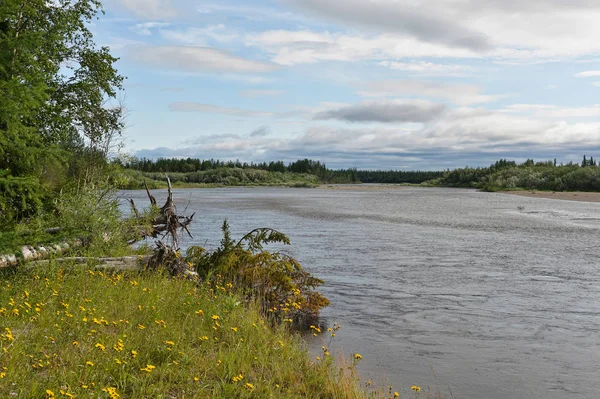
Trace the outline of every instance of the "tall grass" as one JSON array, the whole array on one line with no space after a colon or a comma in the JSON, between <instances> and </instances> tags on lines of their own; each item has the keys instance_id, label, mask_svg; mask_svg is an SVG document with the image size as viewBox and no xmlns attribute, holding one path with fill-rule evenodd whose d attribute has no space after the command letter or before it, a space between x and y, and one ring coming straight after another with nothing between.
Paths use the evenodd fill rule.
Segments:
<instances>
[{"instance_id":1,"label":"tall grass","mask_svg":"<svg viewBox=\"0 0 600 399\"><path fill-rule=\"evenodd\" d=\"M45 397L164 398L358 398L365 397L352 374L342 373L328 357L318 361L311 359L301 341L284 327L269 327L254 305L244 303L225 286L217 284L204 284L182 279L170 279L155 273L125 274L109 274L98 271L73 268L68 270L55 266L46 270L35 269L28 271L3 275L0 291L0 397L39 398Z\"/></svg>"}]
</instances>

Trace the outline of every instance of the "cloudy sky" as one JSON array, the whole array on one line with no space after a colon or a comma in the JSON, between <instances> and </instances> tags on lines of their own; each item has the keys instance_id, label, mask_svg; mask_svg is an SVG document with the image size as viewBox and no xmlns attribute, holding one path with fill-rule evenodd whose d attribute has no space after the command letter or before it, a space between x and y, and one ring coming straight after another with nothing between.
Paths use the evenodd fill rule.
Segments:
<instances>
[{"instance_id":1,"label":"cloudy sky","mask_svg":"<svg viewBox=\"0 0 600 399\"><path fill-rule=\"evenodd\" d=\"M118 68L127 78L124 96L129 113L125 150L140 157L187 157L233 159L245 161L292 160L307 157L325 162L330 167L433 169L485 165L504 157L517 160L557 158L559 162L580 161L584 153L600 157L600 3L595 0L196 0L104 0L106 15L91 26L98 44L108 45L119 59Z\"/></svg>"}]
</instances>

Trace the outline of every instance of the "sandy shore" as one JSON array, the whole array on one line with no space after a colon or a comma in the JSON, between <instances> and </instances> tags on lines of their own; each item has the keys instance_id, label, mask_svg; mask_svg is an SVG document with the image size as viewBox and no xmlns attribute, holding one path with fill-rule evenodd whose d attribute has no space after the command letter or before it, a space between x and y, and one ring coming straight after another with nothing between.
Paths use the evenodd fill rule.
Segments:
<instances>
[{"instance_id":1,"label":"sandy shore","mask_svg":"<svg viewBox=\"0 0 600 399\"><path fill-rule=\"evenodd\" d=\"M500 193L529 197L542 198L562 200L577 201L588 202L600 202L600 192L561 192L539 191L504 191Z\"/></svg>"}]
</instances>

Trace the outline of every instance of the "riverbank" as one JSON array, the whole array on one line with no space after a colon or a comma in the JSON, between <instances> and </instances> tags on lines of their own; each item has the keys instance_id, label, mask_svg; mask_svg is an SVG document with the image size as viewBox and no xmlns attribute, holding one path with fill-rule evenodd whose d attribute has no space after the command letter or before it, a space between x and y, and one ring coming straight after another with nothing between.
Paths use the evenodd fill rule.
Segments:
<instances>
[{"instance_id":1,"label":"riverbank","mask_svg":"<svg viewBox=\"0 0 600 399\"><path fill-rule=\"evenodd\" d=\"M366 183L364 184L322 184L317 187L321 189L351 191L358 190L362 191L366 190L373 191L384 191L404 189L411 187L423 187L418 184L390 184Z\"/></svg>"},{"instance_id":2,"label":"riverbank","mask_svg":"<svg viewBox=\"0 0 600 399\"><path fill-rule=\"evenodd\" d=\"M501 191L500 193L504 194L508 194L526 197L539 198L573 201L588 202L600 202L600 192L563 192L541 191Z\"/></svg>"},{"instance_id":3,"label":"riverbank","mask_svg":"<svg viewBox=\"0 0 600 399\"><path fill-rule=\"evenodd\" d=\"M362 398L367 396L358 386L353 367L342 372L330 356L311 358L300 339L284 327L271 328L254 305L244 303L227 285L200 283L184 279L170 279L159 273L105 273L86 268L68 267L51 267L2 274L4 283L0 289L0 315L4 329L0 333L0 346L4 352L0 374L0 397L79 397L88 396L113 398L168 397L305 398ZM345 366L356 364L359 359L354 359Z\"/></svg>"}]
</instances>

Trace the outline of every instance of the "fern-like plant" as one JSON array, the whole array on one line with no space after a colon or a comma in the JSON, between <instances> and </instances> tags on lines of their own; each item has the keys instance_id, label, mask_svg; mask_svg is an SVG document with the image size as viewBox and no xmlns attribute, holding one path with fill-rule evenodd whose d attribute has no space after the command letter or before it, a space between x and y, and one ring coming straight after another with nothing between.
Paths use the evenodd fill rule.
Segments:
<instances>
[{"instance_id":1,"label":"fern-like plant","mask_svg":"<svg viewBox=\"0 0 600 399\"><path fill-rule=\"evenodd\" d=\"M329 304L329 300L315 290L324 282L312 276L309 272L305 271L297 260L282 252L265 250L265 245L272 244L290 245L290 240L285 234L270 228L262 228L254 229L236 242L231 237L228 223L225 219L222 227L223 237L221 244L215 251L208 252L202 247L189 247L186 260L192 264L202 279L214 279L217 284L228 285L250 300L258 300L264 313L271 319L278 322L288 322L297 327L307 326L314 323L321 309Z\"/></svg>"}]
</instances>

